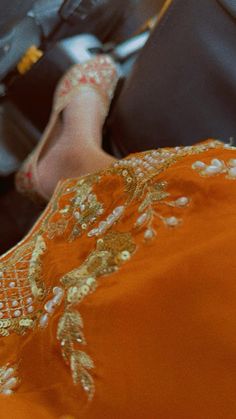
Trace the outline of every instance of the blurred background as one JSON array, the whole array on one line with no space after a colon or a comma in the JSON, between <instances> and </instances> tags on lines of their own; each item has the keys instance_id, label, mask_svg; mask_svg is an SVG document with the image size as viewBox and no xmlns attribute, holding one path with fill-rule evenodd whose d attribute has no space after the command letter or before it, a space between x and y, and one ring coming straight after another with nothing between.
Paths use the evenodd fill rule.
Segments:
<instances>
[{"instance_id":1,"label":"blurred background","mask_svg":"<svg viewBox=\"0 0 236 419\"><path fill-rule=\"evenodd\" d=\"M75 62L85 60L92 54L100 51L104 48L108 51L113 50L116 46L123 45L124 61L127 65L127 72L135 59L142 45L146 39L141 39L139 47L132 47L136 53L127 52L126 40L146 32L147 21L157 16L165 0L28 0L0 0L0 250L1 254L18 242L29 229L42 210L31 202L17 193L14 188L14 174L26 156L32 149L39 139L46 124L50 113L53 91L58 80L67 68Z\"/></svg>"}]
</instances>

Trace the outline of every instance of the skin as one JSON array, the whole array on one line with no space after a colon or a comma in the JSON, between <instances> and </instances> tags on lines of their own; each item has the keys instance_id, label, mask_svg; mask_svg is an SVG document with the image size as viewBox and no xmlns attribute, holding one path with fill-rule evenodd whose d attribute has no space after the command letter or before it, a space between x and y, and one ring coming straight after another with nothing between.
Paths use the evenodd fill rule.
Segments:
<instances>
[{"instance_id":1,"label":"skin","mask_svg":"<svg viewBox=\"0 0 236 419\"><path fill-rule=\"evenodd\" d=\"M116 159L107 153L102 148L102 129L104 122L104 104L102 103L98 93L90 87L74 97L63 111L62 120L52 138L42 154L38 163L38 181L41 188L45 194L50 198L59 180L66 178L77 177L106 168Z\"/></svg>"}]
</instances>

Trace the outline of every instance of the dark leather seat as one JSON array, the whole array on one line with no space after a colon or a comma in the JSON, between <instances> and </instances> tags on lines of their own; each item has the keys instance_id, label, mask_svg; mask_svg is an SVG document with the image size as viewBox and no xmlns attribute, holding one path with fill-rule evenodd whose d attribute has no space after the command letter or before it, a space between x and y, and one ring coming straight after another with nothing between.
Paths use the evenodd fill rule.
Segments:
<instances>
[{"instance_id":1,"label":"dark leather seat","mask_svg":"<svg viewBox=\"0 0 236 419\"><path fill-rule=\"evenodd\" d=\"M173 0L171 4L153 33L138 59L133 72L127 81L117 102L109 122L109 137L122 156L132 152L164 146L188 145L209 137L213 137L228 141L229 137L236 137L236 24L234 11L236 15L236 0Z\"/></svg>"}]
</instances>

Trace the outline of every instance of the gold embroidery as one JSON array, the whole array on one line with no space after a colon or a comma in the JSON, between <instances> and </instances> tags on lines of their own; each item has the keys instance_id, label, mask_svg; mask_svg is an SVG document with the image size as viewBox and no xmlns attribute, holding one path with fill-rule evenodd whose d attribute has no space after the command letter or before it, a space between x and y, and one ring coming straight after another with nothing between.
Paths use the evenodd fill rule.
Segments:
<instances>
[{"instance_id":1,"label":"gold embroidery","mask_svg":"<svg viewBox=\"0 0 236 419\"><path fill-rule=\"evenodd\" d=\"M28 329L32 329L38 316L38 311L36 308L38 301L42 299L44 295L44 286L41 277L41 268L40 259L46 249L45 243L41 236L38 236L35 241L25 245L19 248L6 264L3 262L0 263L0 279L1 283L0 294L0 336L8 336L11 330L19 334L24 334Z\"/></svg>"},{"instance_id":2,"label":"gold embroidery","mask_svg":"<svg viewBox=\"0 0 236 419\"><path fill-rule=\"evenodd\" d=\"M86 370L94 368L93 360L84 352L80 350L79 347L86 344L85 338L82 331L83 325L82 318L75 308L85 297L96 289L97 285L97 278L116 271L120 265L130 259L136 248L135 244L130 233L110 232L101 239L97 240L96 248L79 268L73 270L60 279L67 290L67 299L65 311L59 322L58 327L57 337L60 341L64 360L70 366L74 383L80 383L90 399L94 396L94 383L91 374Z\"/></svg>"},{"instance_id":3,"label":"gold embroidery","mask_svg":"<svg viewBox=\"0 0 236 419\"><path fill-rule=\"evenodd\" d=\"M49 239L52 240L58 236L59 236L63 235L68 225L68 220L64 219L61 219L55 222L51 221L53 222L48 223L47 234Z\"/></svg>"},{"instance_id":4,"label":"gold embroidery","mask_svg":"<svg viewBox=\"0 0 236 419\"><path fill-rule=\"evenodd\" d=\"M95 222L98 216L102 215L103 211L103 205L98 201L96 196L93 191L93 186L100 181L99 176L93 175L84 178L72 185L74 186L65 188L63 198L68 194L68 200L66 204L63 208L57 207L56 213L53 213L45 225L49 239L53 239L53 238L64 234L70 225L70 230L67 235L67 241L73 241L78 237L91 225ZM71 183L70 179L67 183Z\"/></svg>"},{"instance_id":5,"label":"gold embroidery","mask_svg":"<svg viewBox=\"0 0 236 419\"><path fill-rule=\"evenodd\" d=\"M170 227L176 227L181 223L181 219L177 218L178 217L172 215L168 217L166 216L162 216L160 212L156 208L156 204L163 205L170 207L184 208L188 206L191 200L188 197L182 196L173 201L169 201L165 200L171 195L166 190L167 186L168 186L167 182L162 181L162 182L155 183L149 182L144 185L143 190L144 198L138 209L139 215L136 221L135 226L139 228L146 224L147 228L144 233L144 238L148 240L153 238L156 234L156 230L154 229L153 224L154 219L158 218L165 224Z\"/></svg>"},{"instance_id":6,"label":"gold embroidery","mask_svg":"<svg viewBox=\"0 0 236 419\"><path fill-rule=\"evenodd\" d=\"M78 384L80 382L84 390L87 392L89 399L93 398L94 390L94 384L93 379L88 370L94 368L93 362L89 356L85 352L78 349L79 345L85 345L86 343L85 338L82 331L83 326L83 322L79 312L67 310L61 318L58 324L57 339L60 340L62 351L63 357L65 361L70 367L74 384Z\"/></svg>"},{"instance_id":7,"label":"gold embroidery","mask_svg":"<svg viewBox=\"0 0 236 419\"><path fill-rule=\"evenodd\" d=\"M43 255L46 249L46 245L44 240L42 236L38 236L36 240L36 244L34 249L29 263L29 267L28 276L31 287L31 289L32 293L35 298L40 298L42 299L44 295L44 288L42 282L41 280L40 282L41 270L40 257Z\"/></svg>"},{"instance_id":8,"label":"gold embroidery","mask_svg":"<svg viewBox=\"0 0 236 419\"><path fill-rule=\"evenodd\" d=\"M12 332L23 334L37 324L41 327L46 327L56 307L60 305L66 294L65 310L59 322L57 336L61 344L62 353L66 362L70 366L74 383L79 382L91 399L95 390L91 371L94 367L92 359L80 348L87 343L83 334L83 323L77 308L84 298L96 290L98 283L98 278L116 271L121 265L130 259L135 250L136 246L130 233L122 233L112 230L126 213L131 203L135 203L138 215L133 214L136 228L145 227L144 238L149 239L156 235L153 225L154 218L158 218L167 225L171 227L178 225L181 220L174 216L163 217L156 205L165 205L169 207L180 208L186 207L190 202L188 197L178 197L169 201L170 195L166 190L167 182L156 182L157 176L169 167L187 155L199 154L207 150L221 148L223 143L215 141L200 145L180 148L155 150L135 155L116 163L111 167L98 175L88 176L79 180L69 179L61 184L49 205L43 217L27 242L27 237L23 244L19 244L9 258L4 257L0 258L0 335L5 336ZM46 287L41 278L41 269L42 257L46 249L46 241L64 235L63 240L70 242L86 232L89 237L96 237L96 246L79 268L73 270L62 277L61 282L64 289L57 287ZM109 175L121 177L124 182L123 193L119 200L119 206L115 206L107 217L101 218L104 211L103 203L98 201L95 191L95 185ZM231 160L230 166L231 176L234 172L235 167ZM44 301L49 294L53 293L48 301ZM97 221L98 225L94 226Z\"/></svg>"}]
</instances>

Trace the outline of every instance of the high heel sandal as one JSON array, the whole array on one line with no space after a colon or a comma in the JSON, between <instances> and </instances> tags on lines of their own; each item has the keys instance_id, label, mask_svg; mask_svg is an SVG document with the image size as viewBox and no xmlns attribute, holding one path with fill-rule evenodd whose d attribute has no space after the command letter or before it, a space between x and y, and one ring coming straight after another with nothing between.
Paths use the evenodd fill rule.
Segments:
<instances>
[{"instance_id":1,"label":"high heel sandal","mask_svg":"<svg viewBox=\"0 0 236 419\"><path fill-rule=\"evenodd\" d=\"M110 56L106 55L98 55L93 59L83 64L77 64L71 67L62 78L57 87L54 96L52 112L47 126L41 140L37 146L24 162L19 170L16 174L15 181L16 188L20 193L41 204L45 203L51 198L44 193L43 189L38 180L37 168L37 164L44 148L51 138L60 120L60 115L75 94L78 94L78 91L88 86L97 91L104 105L104 120L106 118L118 79L118 73L115 64Z\"/></svg>"}]
</instances>

